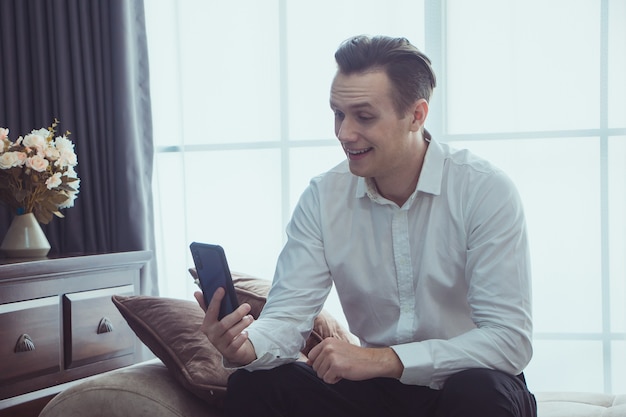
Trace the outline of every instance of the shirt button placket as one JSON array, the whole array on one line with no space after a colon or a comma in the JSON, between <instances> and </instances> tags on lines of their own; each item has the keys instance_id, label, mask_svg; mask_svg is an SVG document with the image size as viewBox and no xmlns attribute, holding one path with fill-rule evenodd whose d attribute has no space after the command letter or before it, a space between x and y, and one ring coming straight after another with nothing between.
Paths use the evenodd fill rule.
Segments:
<instances>
[{"instance_id":1,"label":"shirt button placket","mask_svg":"<svg viewBox=\"0 0 626 417\"><path fill-rule=\"evenodd\" d=\"M411 260L408 224L408 211L400 209L395 211L392 222L392 230L393 252L398 291L400 314L397 327L397 338L399 343L410 338L413 331L413 325L415 305L414 286L412 281L413 271Z\"/></svg>"}]
</instances>

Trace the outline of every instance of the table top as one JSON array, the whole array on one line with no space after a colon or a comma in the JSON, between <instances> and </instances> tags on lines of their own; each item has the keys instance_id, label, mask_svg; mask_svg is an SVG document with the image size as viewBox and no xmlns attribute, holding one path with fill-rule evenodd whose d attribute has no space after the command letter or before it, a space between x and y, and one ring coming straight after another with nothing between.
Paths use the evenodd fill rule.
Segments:
<instances>
[{"instance_id":1,"label":"table top","mask_svg":"<svg viewBox=\"0 0 626 417\"><path fill-rule=\"evenodd\" d=\"M139 268L152 258L152 251L129 251L125 252L97 253L85 254L78 253L58 255L41 258L0 258L0 281L7 279L23 277L25 275L44 275L74 271L104 270L107 269L119 268L124 265Z\"/></svg>"}]
</instances>

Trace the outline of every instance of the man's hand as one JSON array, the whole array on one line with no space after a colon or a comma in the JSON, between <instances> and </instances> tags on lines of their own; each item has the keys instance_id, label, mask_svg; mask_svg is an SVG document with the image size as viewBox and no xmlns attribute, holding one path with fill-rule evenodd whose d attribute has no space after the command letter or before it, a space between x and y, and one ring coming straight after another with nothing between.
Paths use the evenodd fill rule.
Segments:
<instances>
[{"instance_id":1,"label":"man's hand","mask_svg":"<svg viewBox=\"0 0 626 417\"><path fill-rule=\"evenodd\" d=\"M200 331L206 335L209 340L228 362L240 366L246 365L256 359L256 354L253 346L247 336L246 328L254 321L253 317L249 314L251 308L249 304L245 303L239 306L236 310L219 321L218 316L220 304L225 294L224 288L219 288L214 294L208 307L205 306L202 293L198 291L193 294L199 304L206 312Z\"/></svg>"},{"instance_id":2,"label":"man's hand","mask_svg":"<svg viewBox=\"0 0 626 417\"><path fill-rule=\"evenodd\" d=\"M342 379L355 380L363 380L380 377L400 378L403 371L403 365L394 351L390 348L363 348L335 338L330 337L325 339L309 352L308 362L316 372L318 376L326 382L334 384Z\"/></svg>"}]
</instances>

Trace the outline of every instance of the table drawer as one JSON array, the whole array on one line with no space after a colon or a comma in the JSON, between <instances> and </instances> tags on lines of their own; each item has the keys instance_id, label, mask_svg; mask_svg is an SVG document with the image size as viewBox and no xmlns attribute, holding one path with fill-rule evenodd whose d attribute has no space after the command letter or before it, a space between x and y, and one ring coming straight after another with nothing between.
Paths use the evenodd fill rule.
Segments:
<instances>
[{"instance_id":1,"label":"table drawer","mask_svg":"<svg viewBox=\"0 0 626 417\"><path fill-rule=\"evenodd\" d=\"M134 285L125 286L67 294L63 295L64 325L65 368L73 368L100 361L130 354L134 354L135 340L134 334L110 299L113 294L130 295L134 294Z\"/></svg>"},{"instance_id":2,"label":"table drawer","mask_svg":"<svg viewBox=\"0 0 626 417\"><path fill-rule=\"evenodd\" d=\"M59 298L55 296L0 305L0 385L10 384L18 381L60 371L60 319Z\"/></svg>"}]
</instances>

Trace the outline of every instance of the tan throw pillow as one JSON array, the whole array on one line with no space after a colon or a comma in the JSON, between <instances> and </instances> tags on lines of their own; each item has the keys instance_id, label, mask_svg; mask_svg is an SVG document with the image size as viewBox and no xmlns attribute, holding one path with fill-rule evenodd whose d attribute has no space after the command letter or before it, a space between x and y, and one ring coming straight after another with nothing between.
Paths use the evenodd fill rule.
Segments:
<instances>
[{"instance_id":1,"label":"tan throw pillow","mask_svg":"<svg viewBox=\"0 0 626 417\"><path fill-rule=\"evenodd\" d=\"M127 296L113 295L112 300L137 336L167 367L177 380L187 389L208 403L221 406L225 395L228 377L232 371L223 368L221 354L213 347L204 334L198 331L205 314L195 301L149 296ZM233 273L234 286L240 303L248 302L252 308L251 313L256 319L263 308L270 285L269 281L243 274ZM314 328L303 350L304 354L326 337L335 337L353 342L353 337L325 311L315 321Z\"/></svg>"}]
</instances>

